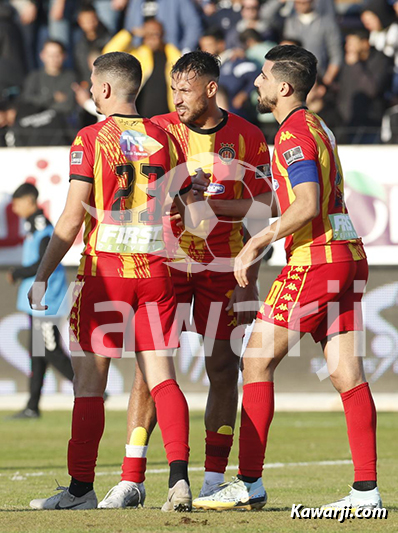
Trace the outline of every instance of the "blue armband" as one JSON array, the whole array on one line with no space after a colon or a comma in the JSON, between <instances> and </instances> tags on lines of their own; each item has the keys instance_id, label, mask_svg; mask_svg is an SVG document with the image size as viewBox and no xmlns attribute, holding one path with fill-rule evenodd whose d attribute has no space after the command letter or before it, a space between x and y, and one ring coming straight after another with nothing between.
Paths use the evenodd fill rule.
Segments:
<instances>
[{"instance_id":1,"label":"blue armband","mask_svg":"<svg viewBox=\"0 0 398 533\"><path fill-rule=\"evenodd\" d=\"M296 162L287 168L288 175L292 188L302 183L311 182L319 183L319 179L318 170L315 160L305 160Z\"/></svg>"}]
</instances>

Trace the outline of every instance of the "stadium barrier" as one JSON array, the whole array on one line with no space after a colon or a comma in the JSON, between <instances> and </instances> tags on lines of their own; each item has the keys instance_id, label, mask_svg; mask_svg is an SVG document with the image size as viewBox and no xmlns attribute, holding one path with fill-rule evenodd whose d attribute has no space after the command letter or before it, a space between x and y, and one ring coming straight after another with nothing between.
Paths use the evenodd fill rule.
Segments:
<instances>
[{"instance_id":1,"label":"stadium barrier","mask_svg":"<svg viewBox=\"0 0 398 533\"><path fill-rule=\"evenodd\" d=\"M340 152L346 183L346 198L350 214L358 233L363 236L370 264L370 277L364 301L365 334L366 346L365 369L379 408L387 410L398 410L398 268L398 170L395 163L396 151L394 147L378 146L342 146ZM0 180L0 285L2 297L0 304L0 409L14 409L25 402L30 366L28 351L28 317L15 309L17 287L8 285L4 277L7 268L20 262L23 225L12 213L10 203L11 195L18 185L27 180L34 182L40 191L40 201L50 219L55 223L63 207L68 185L68 149L64 148L0 149L0 163L3 170ZM334 394L329 380L319 378L324 364L320 347L307 336L301 342L299 358L296 351L284 361L278 370L277 393L277 408L281 410L332 410L341 408L338 395ZM196 335L184 336L180 353L176 359L180 383L192 406L203 407L208 384L206 376L200 343ZM135 362L133 357L113 362L109 378L110 408L125 408L127 393L131 386ZM71 401L71 384L62 380L50 369L47 374L44 390L43 407L69 406ZM262 264L260 274L260 295L263 299L284 261L283 247L278 242L269 265ZM82 234L65 259L69 280L73 280L82 247ZM67 339L66 323L62 335Z\"/></svg>"}]
</instances>

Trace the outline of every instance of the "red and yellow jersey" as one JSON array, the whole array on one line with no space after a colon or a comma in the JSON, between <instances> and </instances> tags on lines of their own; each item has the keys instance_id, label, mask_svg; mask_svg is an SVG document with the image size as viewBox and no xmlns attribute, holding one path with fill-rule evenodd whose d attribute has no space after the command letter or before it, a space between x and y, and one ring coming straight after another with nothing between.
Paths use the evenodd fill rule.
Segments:
<instances>
[{"instance_id":1,"label":"red and yellow jersey","mask_svg":"<svg viewBox=\"0 0 398 533\"><path fill-rule=\"evenodd\" d=\"M348 214L344 199L344 179L335 141L333 134L319 117L305 108L299 108L289 115L281 125L276 137L272 162L273 185L283 214L296 198L288 175L294 165L312 164L316 164L320 195L320 214L299 230L286 238L285 245L288 264L297 266L358 260L366 257L361 240L357 235Z\"/></svg>"},{"instance_id":2,"label":"red and yellow jersey","mask_svg":"<svg viewBox=\"0 0 398 533\"><path fill-rule=\"evenodd\" d=\"M219 125L211 129L203 129L182 124L176 112L155 117L151 119L173 135L181 147L187 161L188 171L193 175L198 167L211 174L211 182L205 195L218 199L229 199L252 198L271 189L270 181L263 177L271 178L269 149L260 129L236 115L223 111L224 116ZM180 248L191 260L203 263L209 263L221 258L234 258L243 246L242 234L242 223L232 217L217 216L217 220L203 221L193 234L182 230L174 224L165 224L165 236L167 241L173 240L173 235L177 237ZM177 253L177 258L181 255Z\"/></svg>"},{"instance_id":3,"label":"red and yellow jersey","mask_svg":"<svg viewBox=\"0 0 398 533\"><path fill-rule=\"evenodd\" d=\"M168 270L164 264L164 248L162 219L166 195L183 194L191 187L190 179L182 152L175 140L162 129L150 121L139 116L114 115L101 122L82 129L75 139L70 152L70 178L90 182L93 186L85 217L84 248L78 274L89 276L109 276L129 278L147 278L168 275Z\"/></svg>"}]
</instances>

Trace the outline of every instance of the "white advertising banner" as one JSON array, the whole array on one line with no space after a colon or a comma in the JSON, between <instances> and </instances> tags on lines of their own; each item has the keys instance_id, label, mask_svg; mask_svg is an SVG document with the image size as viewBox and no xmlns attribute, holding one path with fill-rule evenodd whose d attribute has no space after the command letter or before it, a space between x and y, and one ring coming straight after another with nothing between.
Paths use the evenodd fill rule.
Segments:
<instances>
[{"instance_id":1,"label":"white advertising banner","mask_svg":"<svg viewBox=\"0 0 398 533\"><path fill-rule=\"evenodd\" d=\"M398 264L398 168L397 161L398 149L393 146L343 146L339 148L346 184L346 200L351 218L358 234L363 237L370 265L387 265ZM69 148L54 148L0 148L0 264L7 265L14 264L20 260L20 245L23 234L23 225L12 212L10 202L13 191L23 182L30 181L38 187L40 194L39 200L50 220L55 224L62 210L65 202L68 186ZM82 231L78 237L75 244L65 258L63 264L70 265L78 264L82 246ZM282 243L277 243L273 257L270 264L281 265L286 263Z\"/></svg>"}]
</instances>

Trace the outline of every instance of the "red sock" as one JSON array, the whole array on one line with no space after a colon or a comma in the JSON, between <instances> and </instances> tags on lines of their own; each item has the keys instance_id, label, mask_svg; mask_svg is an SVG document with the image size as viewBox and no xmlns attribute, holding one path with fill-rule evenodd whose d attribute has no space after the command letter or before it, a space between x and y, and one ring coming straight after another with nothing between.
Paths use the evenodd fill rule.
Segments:
<instances>
[{"instance_id":1,"label":"red sock","mask_svg":"<svg viewBox=\"0 0 398 533\"><path fill-rule=\"evenodd\" d=\"M103 433L105 424L104 405L103 397L82 397L75 399L72 417L72 435L69 441L68 452L68 466L69 474L74 478L79 481L91 483L94 481L94 473L98 452L99 443Z\"/></svg>"},{"instance_id":2,"label":"red sock","mask_svg":"<svg viewBox=\"0 0 398 533\"><path fill-rule=\"evenodd\" d=\"M147 459L145 458L124 457L122 466L122 470L121 481L128 481L138 483L142 483L145 479L145 475Z\"/></svg>"},{"instance_id":3,"label":"red sock","mask_svg":"<svg viewBox=\"0 0 398 533\"><path fill-rule=\"evenodd\" d=\"M268 431L274 415L274 382L257 382L243 386L243 396L239 445L239 474L249 477L258 478L262 476L263 467Z\"/></svg>"},{"instance_id":4,"label":"red sock","mask_svg":"<svg viewBox=\"0 0 398 533\"><path fill-rule=\"evenodd\" d=\"M175 380L169 379L157 385L151 390L151 394L155 402L156 408L157 420L160 427L168 461L170 463L177 460L188 461L189 455L189 447L188 443L189 431L189 417L188 406L184 396Z\"/></svg>"},{"instance_id":5,"label":"red sock","mask_svg":"<svg viewBox=\"0 0 398 533\"><path fill-rule=\"evenodd\" d=\"M206 456L205 461L205 471L225 473L226 467L228 463L228 459L233 441L233 435L227 435L207 430L206 431L206 443L205 452Z\"/></svg>"},{"instance_id":6,"label":"red sock","mask_svg":"<svg viewBox=\"0 0 398 533\"><path fill-rule=\"evenodd\" d=\"M376 449L376 427L377 417L374 402L369 387L368 383L364 383L354 388L341 394L346 418L348 437L354 466L355 476L354 482L359 481L376 481L377 477L376 470L376 462L377 458Z\"/></svg>"}]
</instances>

